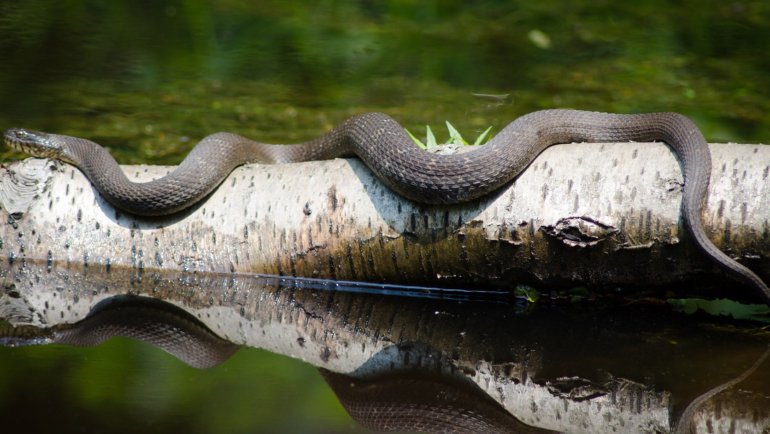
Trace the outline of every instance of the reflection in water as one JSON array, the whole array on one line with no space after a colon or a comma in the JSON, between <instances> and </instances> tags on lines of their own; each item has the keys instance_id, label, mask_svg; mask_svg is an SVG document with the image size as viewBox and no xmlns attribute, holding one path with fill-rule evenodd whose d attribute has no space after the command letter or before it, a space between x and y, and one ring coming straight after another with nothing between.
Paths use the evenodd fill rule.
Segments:
<instances>
[{"instance_id":1,"label":"reflection in water","mask_svg":"<svg viewBox=\"0 0 770 434\"><path fill-rule=\"evenodd\" d=\"M692 432L693 418L694 414L704 402L744 381L760 367L770 355L770 345L762 356L748 369L737 377L718 385L712 389L702 394L693 400L682 413L677 422L675 428L676 434L684 434Z\"/></svg>"},{"instance_id":2,"label":"reflection in water","mask_svg":"<svg viewBox=\"0 0 770 434\"><path fill-rule=\"evenodd\" d=\"M553 431L532 427L519 421L475 384L460 376L442 372L438 373L422 370L391 372L387 369L362 378L335 373L321 368L322 374L352 418L366 428L377 431L461 433L545 433Z\"/></svg>"},{"instance_id":3,"label":"reflection in water","mask_svg":"<svg viewBox=\"0 0 770 434\"><path fill-rule=\"evenodd\" d=\"M755 368L768 343L756 330L705 324L705 328L687 318L674 317L654 308L566 309L554 306L516 313L511 305L447 301L331 291L320 281L271 277L273 286L266 286L265 277L191 274L149 275L131 281L121 270L113 269L108 275L60 271L37 273L34 264L27 264L18 276L36 276L29 286L19 277L12 297L2 296L0 313L11 325L0 330L6 345L58 342L92 346L116 334L151 342L196 367L212 366L228 358L243 344L297 357L318 367L347 410L364 426L376 429L511 432L550 430L570 432L668 432L680 416L679 430L731 424L756 431L770 426L770 370ZM64 278L79 290L62 291L55 280Z\"/></svg>"},{"instance_id":4,"label":"reflection in water","mask_svg":"<svg viewBox=\"0 0 770 434\"><path fill-rule=\"evenodd\" d=\"M351 281L331 280L325 279L267 275L261 274L248 275L260 284L267 286L275 286L336 292L405 297L438 300L464 301L478 303L511 303L516 299L509 291L431 287L412 285L405 285ZM241 275L244 279L247 275ZM525 301L521 297L519 301Z\"/></svg>"},{"instance_id":5,"label":"reflection in water","mask_svg":"<svg viewBox=\"0 0 770 434\"><path fill-rule=\"evenodd\" d=\"M320 371L347 411L354 419L366 428L379 431L405 431L455 433L544 433L553 431L530 426L521 422L476 384L472 382L464 372L453 368L453 363L439 350L422 343L406 342L388 347L373 356L352 373L340 374L321 368Z\"/></svg>"},{"instance_id":6,"label":"reflection in water","mask_svg":"<svg viewBox=\"0 0 770 434\"><path fill-rule=\"evenodd\" d=\"M225 361L237 351L239 346L218 337L199 321L184 310L168 303L151 298L127 296L115 296L96 305L88 317L72 325L66 324L47 330L42 339L20 340L6 340L6 344L16 345L31 344L68 344L80 346L93 346L98 345L115 336L133 338L156 346L166 351L192 367L204 369L215 366Z\"/></svg>"}]
</instances>

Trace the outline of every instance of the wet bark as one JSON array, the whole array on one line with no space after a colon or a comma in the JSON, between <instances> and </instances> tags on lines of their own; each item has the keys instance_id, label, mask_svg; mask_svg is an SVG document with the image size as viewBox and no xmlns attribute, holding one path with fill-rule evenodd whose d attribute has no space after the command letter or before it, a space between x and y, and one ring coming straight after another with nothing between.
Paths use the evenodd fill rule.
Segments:
<instances>
[{"instance_id":1,"label":"wet bark","mask_svg":"<svg viewBox=\"0 0 770 434\"><path fill-rule=\"evenodd\" d=\"M380 183L359 160L349 159L270 166L255 165L239 168L202 204L177 216L161 219L141 219L114 209L99 196L79 171L70 166L38 160L7 164L0 171L0 253L5 261L40 260L53 264L81 263L91 267L128 267L140 271L157 269L190 271L249 272L397 283L492 286L509 286L520 283L566 288L584 284L599 288L673 286L687 280L707 284L698 288L727 286L735 296L737 285L720 273L693 245L679 221L682 179L677 161L665 144L622 143L618 144L575 144L550 147L515 182L485 199L457 206L425 206L402 199ZM713 145L712 187L704 217L708 233L718 246L760 274L767 281L770 277L770 181L770 147L758 145ZM148 180L166 174L170 168L135 166L125 168L133 180Z\"/></svg>"}]
</instances>

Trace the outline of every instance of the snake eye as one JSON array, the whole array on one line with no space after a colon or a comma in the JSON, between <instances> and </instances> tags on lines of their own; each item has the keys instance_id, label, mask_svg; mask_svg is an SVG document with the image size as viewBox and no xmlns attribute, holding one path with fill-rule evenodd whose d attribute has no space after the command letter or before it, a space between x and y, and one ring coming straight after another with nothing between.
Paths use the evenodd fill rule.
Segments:
<instances>
[{"instance_id":1,"label":"snake eye","mask_svg":"<svg viewBox=\"0 0 770 434\"><path fill-rule=\"evenodd\" d=\"M7 138L14 139L20 141L27 141L32 135L29 131L24 129L14 128L15 129L10 129L6 131L5 135Z\"/></svg>"}]
</instances>

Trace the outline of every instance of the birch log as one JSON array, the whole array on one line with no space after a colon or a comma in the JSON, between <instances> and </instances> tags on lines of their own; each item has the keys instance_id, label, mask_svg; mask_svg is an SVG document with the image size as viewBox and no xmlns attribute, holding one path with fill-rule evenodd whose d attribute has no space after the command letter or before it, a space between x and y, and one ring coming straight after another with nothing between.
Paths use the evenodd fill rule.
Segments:
<instances>
[{"instance_id":1,"label":"birch log","mask_svg":"<svg viewBox=\"0 0 770 434\"><path fill-rule=\"evenodd\" d=\"M561 287L585 284L597 287L673 285L689 279L727 287L734 296L757 297L721 274L694 246L679 222L682 180L679 164L667 146L657 143L581 144L558 145L545 150L515 182L487 198L458 206L428 206L407 201L386 188L357 158L281 165L253 165L237 168L205 202L183 214L161 219L142 219L120 212L105 202L78 170L66 164L34 159L6 164L0 170L0 217L5 223L0 231L0 253L8 261L35 261L91 267L131 267L139 274L151 269L216 272L250 272L398 283L502 285L525 283ZM770 147L759 145L712 144L713 172L708 204L704 214L705 226L715 244L754 270L767 281L770 277ZM170 167L124 166L131 180L144 181L164 176Z\"/></svg>"}]
</instances>

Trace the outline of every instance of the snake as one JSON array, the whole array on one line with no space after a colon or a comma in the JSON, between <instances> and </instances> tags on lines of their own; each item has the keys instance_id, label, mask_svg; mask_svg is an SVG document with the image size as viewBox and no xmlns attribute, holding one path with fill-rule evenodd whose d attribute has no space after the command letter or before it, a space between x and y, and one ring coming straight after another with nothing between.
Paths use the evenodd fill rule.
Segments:
<instances>
[{"instance_id":1,"label":"snake","mask_svg":"<svg viewBox=\"0 0 770 434\"><path fill-rule=\"evenodd\" d=\"M178 213L198 203L210 193L239 165L251 163L275 164L355 156L361 159L383 183L402 196L418 203L451 205L476 200L492 193L516 179L543 150L552 145L575 142L641 142L662 141L670 147L679 159L684 181L681 210L684 225L699 249L719 267L744 284L753 288L770 304L770 287L754 272L717 248L706 234L702 219L711 173L711 156L708 144L696 124L682 114L670 112L633 114L604 113L569 109L549 109L525 114L508 124L485 144L470 152L450 155L439 155L426 152L415 145L398 122L386 114L373 112L353 116L316 139L293 145L282 145L261 143L235 134L223 132L211 134L199 142L173 171L164 177L145 183L135 183L129 180L112 156L101 146L87 139L15 128L7 130L3 137L7 146L38 157L53 158L77 166L106 200L118 208L139 216L160 216Z\"/></svg>"}]
</instances>

